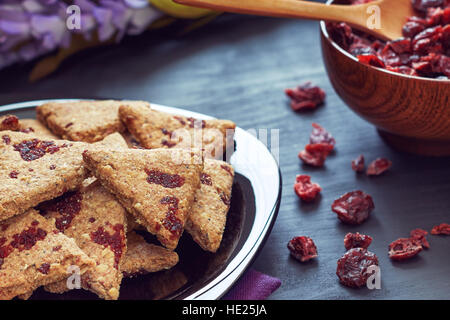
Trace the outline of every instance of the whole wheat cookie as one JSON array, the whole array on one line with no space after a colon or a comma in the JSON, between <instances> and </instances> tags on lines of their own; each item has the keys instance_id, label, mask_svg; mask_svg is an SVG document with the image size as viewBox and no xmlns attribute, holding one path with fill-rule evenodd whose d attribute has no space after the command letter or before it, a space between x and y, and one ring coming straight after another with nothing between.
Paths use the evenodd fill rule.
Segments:
<instances>
[{"instance_id":1,"label":"whole wheat cookie","mask_svg":"<svg viewBox=\"0 0 450 320\"><path fill-rule=\"evenodd\" d=\"M132 231L127 234L127 252L122 262L121 269L125 277L133 277L139 275L170 269L178 263L179 259L178 254L160 246L148 243L146 241L142 236Z\"/></svg>"},{"instance_id":2,"label":"whole wheat cookie","mask_svg":"<svg viewBox=\"0 0 450 320\"><path fill-rule=\"evenodd\" d=\"M186 231L191 235L193 239L202 249L212 252L216 252L220 245L225 227L231 200L231 194L234 176L234 171L231 165L223 161L217 160L205 159L204 168L201 177L201 187L197 190L193 206L185 227Z\"/></svg>"},{"instance_id":3,"label":"whole wheat cookie","mask_svg":"<svg viewBox=\"0 0 450 320\"><path fill-rule=\"evenodd\" d=\"M80 101L59 103L55 102L51 102L37 107L37 116L38 120L45 124L53 133L65 139L73 141L95 142L101 140L108 135L115 132L123 132L125 129L118 116L118 110L121 105L125 103L128 105L148 105L148 103L141 101L125 101L105 100L103 101Z\"/></svg>"},{"instance_id":4,"label":"whole wheat cookie","mask_svg":"<svg viewBox=\"0 0 450 320\"><path fill-rule=\"evenodd\" d=\"M33 135L19 132L3 131L0 135L0 221L24 212L28 209L35 206L41 202L52 199L61 195L67 191L76 189L80 186L88 174L83 161L82 152L90 147L88 144L61 140L43 140Z\"/></svg>"},{"instance_id":5,"label":"whole wheat cookie","mask_svg":"<svg viewBox=\"0 0 450 320\"><path fill-rule=\"evenodd\" d=\"M114 194L123 206L134 215L138 223L146 227L149 232L156 235L158 239L166 248L175 249L183 232L185 223L191 211L194 195L200 184L200 174L203 169L203 161L201 152L181 149L166 149L144 150L129 149L125 151L87 151L83 154L86 165L105 187Z\"/></svg>"},{"instance_id":6,"label":"whole wheat cookie","mask_svg":"<svg viewBox=\"0 0 450 320\"><path fill-rule=\"evenodd\" d=\"M10 299L23 294L25 299L37 288L44 285L65 279L75 271L82 275L96 264L76 245L74 241L56 230L52 224L34 210L30 210L23 214L0 222L0 300Z\"/></svg>"},{"instance_id":7,"label":"whole wheat cookie","mask_svg":"<svg viewBox=\"0 0 450 320\"><path fill-rule=\"evenodd\" d=\"M126 126L128 130L144 148L150 149L157 148L198 148L204 151L205 157L212 158L222 159L224 152L228 149L234 147L233 142L234 131L236 126L232 121L226 120L201 120L170 114L152 109L147 105L123 104L119 109L119 114L120 118Z\"/></svg>"},{"instance_id":8,"label":"whole wheat cookie","mask_svg":"<svg viewBox=\"0 0 450 320\"><path fill-rule=\"evenodd\" d=\"M85 273L82 278L82 287L95 293L100 297L109 300L116 300L119 296L122 273L120 267L124 259L127 249L125 236L127 223L126 216L126 211L111 193L105 189L97 181L75 192L69 192L56 199L41 204L37 207L41 213L54 224L57 229L69 237L74 239L77 245L91 258L96 262L96 266ZM60 293L62 288L67 291L64 280L61 284L49 285L46 290L53 292Z\"/></svg>"}]
</instances>

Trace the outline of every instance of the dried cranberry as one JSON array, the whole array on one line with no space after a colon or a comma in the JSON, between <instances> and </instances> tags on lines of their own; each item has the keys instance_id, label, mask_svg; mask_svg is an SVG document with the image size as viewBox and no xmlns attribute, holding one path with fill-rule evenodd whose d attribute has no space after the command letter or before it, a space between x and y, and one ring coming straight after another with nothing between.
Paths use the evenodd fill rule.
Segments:
<instances>
[{"instance_id":1,"label":"dried cranberry","mask_svg":"<svg viewBox=\"0 0 450 320\"><path fill-rule=\"evenodd\" d=\"M97 220L93 217L91 217L87 220L91 223L93 223Z\"/></svg>"},{"instance_id":2,"label":"dried cranberry","mask_svg":"<svg viewBox=\"0 0 450 320\"><path fill-rule=\"evenodd\" d=\"M315 183L311 183L311 179L310 176L306 175L297 175L296 179L296 183L294 185L294 190L297 195L304 201L313 201L321 191L321 187L317 184Z\"/></svg>"},{"instance_id":3,"label":"dried cranberry","mask_svg":"<svg viewBox=\"0 0 450 320\"><path fill-rule=\"evenodd\" d=\"M207 185L211 186L212 184L212 180L210 175L206 173L201 173L200 178L201 183Z\"/></svg>"},{"instance_id":4,"label":"dried cranberry","mask_svg":"<svg viewBox=\"0 0 450 320\"><path fill-rule=\"evenodd\" d=\"M200 120L190 117L186 119L189 123L189 127L192 128L200 128L202 129L206 127L206 121L204 120Z\"/></svg>"},{"instance_id":5,"label":"dried cranberry","mask_svg":"<svg viewBox=\"0 0 450 320\"><path fill-rule=\"evenodd\" d=\"M171 148L177 145L175 144L177 143L169 141L166 139L162 139L161 142L161 144L169 148Z\"/></svg>"},{"instance_id":6,"label":"dried cranberry","mask_svg":"<svg viewBox=\"0 0 450 320\"><path fill-rule=\"evenodd\" d=\"M13 179L17 179L18 178L19 172L14 170L10 172L9 177Z\"/></svg>"},{"instance_id":7,"label":"dried cranberry","mask_svg":"<svg viewBox=\"0 0 450 320\"><path fill-rule=\"evenodd\" d=\"M444 3L444 0L412 0L412 4L414 8L415 9L419 11L427 11L428 8L440 6Z\"/></svg>"},{"instance_id":8,"label":"dried cranberry","mask_svg":"<svg viewBox=\"0 0 450 320\"><path fill-rule=\"evenodd\" d=\"M327 157L334 147L332 145L325 143L321 143L317 144L310 144L306 145L305 150L300 151L298 156L304 163L312 166L321 167L323 166Z\"/></svg>"},{"instance_id":9,"label":"dried cranberry","mask_svg":"<svg viewBox=\"0 0 450 320\"><path fill-rule=\"evenodd\" d=\"M323 104L326 95L324 91L320 88L316 86L312 86L311 82L307 82L293 89L286 89L285 92L291 99L291 107L294 111L298 111L306 109L313 109L322 104Z\"/></svg>"},{"instance_id":10,"label":"dried cranberry","mask_svg":"<svg viewBox=\"0 0 450 320\"><path fill-rule=\"evenodd\" d=\"M56 212L60 214L55 221L55 226L59 231L64 232L70 225L75 216L81 211L83 198L81 192L68 192L63 195L59 197L49 201L40 204L38 207L42 215L48 212Z\"/></svg>"},{"instance_id":11,"label":"dried cranberry","mask_svg":"<svg viewBox=\"0 0 450 320\"><path fill-rule=\"evenodd\" d=\"M429 242L427 241L426 236L429 233L425 230L421 229L417 228L419 229L415 229L410 232L410 238L418 241L421 243L422 247L427 249L430 248Z\"/></svg>"},{"instance_id":12,"label":"dried cranberry","mask_svg":"<svg viewBox=\"0 0 450 320\"><path fill-rule=\"evenodd\" d=\"M450 235L450 224L444 223L441 224L433 227L431 231L431 234L436 235Z\"/></svg>"},{"instance_id":13,"label":"dried cranberry","mask_svg":"<svg viewBox=\"0 0 450 320\"><path fill-rule=\"evenodd\" d=\"M24 133L28 133L26 134L31 133L36 131L31 127L28 128L20 129L20 132Z\"/></svg>"},{"instance_id":14,"label":"dried cranberry","mask_svg":"<svg viewBox=\"0 0 450 320\"><path fill-rule=\"evenodd\" d=\"M374 54L364 54L362 55L358 55L357 58L359 62L372 66L382 68L386 67L385 66L384 62L376 55Z\"/></svg>"},{"instance_id":15,"label":"dried cranberry","mask_svg":"<svg viewBox=\"0 0 450 320\"><path fill-rule=\"evenodd\" d=\"M11 139L9 135L3 135L2 138L3 142L7 145L9 145L11 143Z\"/></svg>"},{"instance_id":16,"label":"dried cranberry","mask_svg":"<svg viewBox=\"0 0 450 320\"><path fill-rule=\"evenodd\" d=\"M393 260L403 260L411 258L418 254L422 250L422 246L419 241L409 238L401 238L396 240L389 245L389 257Z\"/></svg>"},{"instance_id":17,"label":"dried cranberry","mask_svg":"<svg viewBox=\"0 0 450 320\"><path fill-rule=\"evenodd\" d=\"M312 123L313 128L312 132L310 136L310 144L319 144L323 143L328 144L334 147L336 143L336 142L332 135L326 130L318 124L316 123Z\"/></svg>"},{"instance_id":18,"label":"dried cranberry","mask_svg":"<svg viewBox=\"0 0 450 320\"><path fill-rule=\"evenodd\" d=\"M160 201L161 204L168 204L168 211L166 212L166 216L162 222L162 225L168 230L175 236L180 237L183 230L183 224L181 220L177 217L179 200L178 198L171 196L165 196Z\"/></svg>"},{"instance_id":19,"label":"dried cranberry","mask_svg":"<svg viewBox=\"0 0 450 320\"><path fill-rule=\"evenodd\" d=\"M365 167L365 160L363 155L359 155L356 159L352 160L351 165L353 170L357 172L363 172Z\"/></svg>"},{"instance_id":20,"label":"dried cranberry","mask_svg":"<svg viewBox=\"0 0 450 320\"><path fill-rule=\"evenodd\" d=\"M58 245L54 247L53 248L52 250L56 252L60 250L62 247L62 245Z\"/></svg>"},{"instance_id":21,"label":"dried cranberry","mask_svg":"<svg viewBox=\"0 0 450 320\"><path fill-rule=\"evenodd\" d=\"M337 269L336 273L341 283L346 286L355 288L364 286L366 286L368 278L372 275L368 272L368 268L372 266L378 266L378 260L377 256L373 253L363 248L353 248L348 251L338 260L337 265Z\"/></svg>"},{"instance_id":22,"label":"dried cranberry","mask_svg":"<svg viewBox=\"0 0 450 320\"><path fill-rule=\"evenodd\" d=\"M370 245L372 242L372 237L362 234L358 233L347 233L344 239L344 245L347 250L349 250L353 248L362 248L367 249Z\"/></svg>"},{"instance_id":23,"label":"dried cranberry","mask_svg":"<svg viewBox=\"0 0 450 320\"><path fill-rule=\"evenodd\" d=\"M96 231L91 233L90 236L92 241L105 247L109 247L114 254L115 258L114 266L117 270L119 266L120 258L122 257L123 251L125 247L125 239L124 228L122 224L117 224L112 227L114 233L112 235L102 227L100 226Z\"/></svg>"},{"instance_id":24,"label":"dried cranberry","mask_svg":"<svg viewBox=\"0 0 450 320\"><path fill-rule=\"evenodd\" d=\"M37 270L43 274L47 275L49 272L50 268L50 264L49 263L45 263L41 265Z\"/></svg>"},{"instance_id":25,"label":"dried cranberry","mask_svg":"<svg viewBox=\"0 0 450 320\"><path fill-rule=\"evenodd\" d=\"M225 165L221 165L221 168L227 172L231 177L233 177L233 173L231 168L229 166Z\"/></svg>"},{"instance_id":26,"label":"dried cranberry","mask_svg":"<svg viewBox=\"0 0 450 320\"><path fill-rule=\"evenodd\" d=\"M369 164L369 165L366 172L367 175L379 175L383 173L389 169L392 165L392 163L390 160L383 158L378 158Z\"/></svg>"},{"instance_id":27,"label":"dried cranberry","mask_svg":"<svg viewBox=\"0 0 450 320\"><path fill-rule=\"evenodd\" d=\"M41 158L48 153L53 154L59 151L61 147L57 146L54 141L42 141L38 139L34 139L30 140L26 140L18 144L13 145L15 151L19 152L23 160L28 161L32 161Z\"/></svg>"},{"instance_id":28,"label":"dried cranberry","mask_svg":"<svg viewBox=\"0 0 450 320\"><path fill-rule=\"evenodd\" d=\"M333 202L332 206L332 210L336 213L338 217L342 222L350 224L360 224L365 221L369 217L370 213L375 207L371 196L359 190L356 191L348 192Z\"/></svg>"},{"instance_id":29,"label":"dried cranberry","mask_svg":"<svg viewBox=\"0 0 450 320\"><path fill-rule=\"evenodd\" d=\"M0 128L1 126L1 130L10 130L14 131L18 130L19 124L19 120L16 116L12 115L8 116L2 121Z\"/></svg>"},{"instance_id":30,"label":"dried cranberry","mask_svg":"<svg viewBox=\"0 0 450 320\"><path fill-rule=\"evenodd\" d=\"M290 240L287 246L289 250L291 255L298 260L302 262L305 262L314 258L318 257L317 248L314 242L311 238L304 236L295 237Z\"/></svg>"},{"instance_id":31,"label":"dried cranberry","mask_svg":"<svg viewBox=\"0 0 450 320\"><path fill-rule=\"evenodd\" d=\"M156 170L145 169L145 173L146 172L148 176L147 178L147 182L151 184L157 184L161 185L166 188L177 188L183 186L183 185L185 181L184 177L181 176L177 174L170 174L166 173Z\"/></svg>"},{"instance_id":32,"label":"dried cranberry","mask_svg":"<svg viewBox=\"0 0 450 320\"><path fill-rule=\"evenodd\" d=\"M24 230L19 234L13 235L13 241L9 244L14 248L20 250L18 251L28 250L32 248L38 241L42 240L46 237L47 233L45 230L32 226L29 228Z\"/></svg>"}]
</instances>

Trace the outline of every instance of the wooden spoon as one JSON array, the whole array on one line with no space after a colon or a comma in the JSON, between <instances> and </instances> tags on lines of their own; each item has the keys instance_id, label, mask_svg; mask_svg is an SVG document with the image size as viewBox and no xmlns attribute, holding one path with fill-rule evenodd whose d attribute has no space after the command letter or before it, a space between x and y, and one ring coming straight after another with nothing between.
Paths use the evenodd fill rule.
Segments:
<instances>
[{"instance_id":1,"label":"wooden spoon","mask_svg":"<svg viewBox=\"0 0 450 320\"><path fill-rule=\"evenodd\" d=\"M392 40L402 37L402 27L408 17L413 15L413 9L411 4L411 0L377 0L369 3L356 5L328 5L314 2L293 0L174 0L176 3L220 11L256 15L289 18L300 18L316 20L324 20L338 22L346 22L355 28L375 36L384 40ZM379 11L379 24L376 25L377 20L374 19Z\"/></svg>"}]
</instances>

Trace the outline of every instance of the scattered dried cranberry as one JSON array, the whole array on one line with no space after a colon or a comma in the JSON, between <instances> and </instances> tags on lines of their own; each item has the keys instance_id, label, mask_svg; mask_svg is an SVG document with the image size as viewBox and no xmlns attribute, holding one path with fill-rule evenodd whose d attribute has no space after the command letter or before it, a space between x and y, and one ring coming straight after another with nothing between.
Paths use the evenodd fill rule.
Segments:
<instances>
[{"instance_id":1,"label":"scattered dried cranberry","mask_svg":"<svg viewBox=\"0 0 450 320\"><path fill-rule=\"evenodd\" d=\"M369 164L369 165L366 172L367 175L380 175L386 171L392 166L392 162L390 160L383 158L378 158Z\"/></svg>"},{"instance_id":2,"label":"scattered dried cranberry","mask_svg":"<svg viewBox=\"0 0 450 320\"><path fill-rule=\"evenodd\" d=\"M161 185L166 188L176 188L180 187L184 184L185 180L184 177L181 176L177 174L170 174L162 172L157 170L153 170L145 169L145 173L146 172L148 176L147 178L147 182L151 184L157 184Z\"/></svg>"},{"instance_id":3,"label":"scattered dried cranberry","mask_svg":"<svg viewBox=\"0 0 450 320\"><path fill-rule=\"evenodd\" d=\"M333 202L332 206L332 210L336 213L338 217L342 222L350 224L360 224L366 220L369 217L370 213L375 207L371 196L359 190L356 191L348 192Z\"/></svg>"},{"instance_id":4,"label":"scattered dried cranberry","mask_svg":"<svg viewBox=\"0 0 450 320\"><path fill-rule=\"evenodd\" d=\"M323 143L328 144L334 147L336 143L336 142L333 136L325 129L318 124L316 123L312 123L313 129L310 136L310 144L318 144Z\"/></svg>"},{"instance_id":5,"label":"scattered dried cranberry","mask_svg":"<svg viewBox=\"0 0 450 320\"><path fill-rule=\"evenodd\" d=\"M41 265L37 270L43 274L47 275L49 272L50 268L50 264L49 263L45 263Z\"/></svg>"},{"instance_id":6,"label":"scattered dried cranberry","mask_svg":"<svg viewBox=\"0 0 450 320\"><path fill-rule=\"evenodd\" d=\"M229 196L223 191L219 188L216 188L217 191L222 201L226 206L230 206L231 202L231 200Z\"/></svg>"},{"instance_id":7,"label":"scattered dried cranberry","mask_svg":"<svg viewBox=\"0 0 450 320\"><path fill-rule=\"evenodd\" d=\"M87 220L91 223L93 223L97 220L93 217L91 217Z\"/></svg>"},{"instance_id":8,"label":"scattered dried cranberry","mask_svg":"<svg viewBox=\"0 0 450 320\"><path fill-rule=\"evenodd\" d=\"M50 165L49 169L51 170L55 170L56 169L56 165Z\"/></svg>"},{"instance_id":9,"label":"scattered dried cranberry","mask_svg":"<svg viewBox=\"0 0 450 320\"><path fill-rule=\"evenodd\" d=\"M416 255L422 250L422 246L419 241L409 238L401 238L396 240L389 245L389 257L393 260L403 260L411 258Z\"/></svg>"},{"instance_id":10,"label":"scattered dried cranberry","mask_svg":"<svg viewBox=\"0 0 450 320\"><path fill-rule=\"evenodd\" d=\"M431 231L431 234L436 235L450 235L450 224L444 223L441 224L433 227Z\"/></svg>"},{"instance_id":11,"label":"scattered dried cranberry","mask_svg":"<svg viewBox=\"0 0 450 320\"><path fill-rule=\"evenodd\" d=\"M344 245L347 250L349 250L353 248L362 248L367 249L370 245L372 242L372 237L362 234L358 233L347 233L344 239Z\"/></svg>"},{"instance_id":12,"label":"scattered dried cranberry","mask_svg":"<svg viewBox=\"0 0 450 320\"><path fill-rule=\"evenodd\" d=\"M114 232L115 233L111 234L102 227L100 226L96 231L91 233L90 236L92 241L105 247L109 247L114 254L115 260L114 266L117 270L119 266L120 258L122 257L123 251L125 247L125 239L124 228L122 224L117 224L112 227Z\"/></svg>"},{"instance_id":13,"label":"scattered dried cranberry","mask_svg":"<svg viewBox=\"0 0 450 320\"><path fill-rule=\"evenodd\" d=\"M368 279L371 275L367 269L371 266L378 266L378 260L377 256L373 253L363 248L353 248L348 251L338 260L337 265L337 269L336 273L341 283L346 286L356 288L361 287L366 285Z\"/></svg>"},{"instance_id":14,"label":"scattered dried cranberry","mask_svg":"<svg viewBox=\"0 0 450 320\"><path fill-rule=\"evenodd\" d=\"M315 200L315 199L322 189L319 185L315 183L311 183L311 179L310 176L306 175L297 175L296 179L296 183L294 185L294 190L297 195L304 201L310 202L311 201Z\"/></svg>"},{"instance_id":15,"label":"scattered dried cranberry","mask_svg":"<svg viewBox=\"0 0 450 320\"><path fill-rule=\"evenodd\" d=\"M54 247L53 248L52 250L56 252L57 251L59 251L62 247L62 245L58 245Z\"/></svg>"},{"instance_id":16,"label":"scattered dried cranberry","mask_svg":"<svg viewBox=\"0 0 450 320\"><path fill-rule=\"evenodd\" d=\"M426 238L426 235L429 233L425 230L421 229L417 228L419 229L415 229L410 232L410 238L418 241L421 243L422 247L427 249L430 248L430 245Z\"/></svg>"},{"instance_id":17,"label":"scattered dried cranberry","mask_svg":"<svg viewBox=\"0 0 450 320\"><path fill-rule=\"evenodd\" d=\"M206 173L201 173L200 178L201 183L207 185L211 186L212 184L212 180L210 175Z\"/></svg>"},{"instance_id":18,"label":"scattered dried cranberry","mask_svg":"<svg viewBox=\"0 0 450 320\"><path fill-rule=\"evenodd\" d=\"M293 89L286 89L285 92L291 99L291 107L294 111L298 111L308 109L314 109L319 105L323 104L325 97L325 92L320 88L316 86L312 86L311 82L307 82Z\"/></svg>"},{"instance_id":19,"label":"scattered dried cranberry","mask_svg":"<svg viewBox=\"0 0 450 320\"><path fill-rule=\"evenodd\" d=\"M287 246L290 251L290 254L299 261L304 262L312 259L318 257L317 248L315 244L311 238L304 236L294 237L294 238L290 240Z\"/></svg>"},{"instance_id":20,"label":"scattered dried cranberry","mask_svg":"<svg viewBox=\"0 0 450 320\"><path fill-rule=\"evenodd\" d=\"M351 167L352 165L352 170L354 170L356 172L363 172L365 168L365 160L363 155L359 155L356 159L352 160Z\"/></svg>"},{"instance_id":21,"label":"scattered dried cranberry","mask_svg":"<svg viewBox=\"0 0 450 320\"><path fill-rule=\"evenodd\" d=\"M299 152L298 156L305 164L317 167L321 167L323 166L328 155L333 150L333 146L329 144L325 143L320 143L318 144L310 144L306 145L305 150Z\"/></svg>"}]
</instances>

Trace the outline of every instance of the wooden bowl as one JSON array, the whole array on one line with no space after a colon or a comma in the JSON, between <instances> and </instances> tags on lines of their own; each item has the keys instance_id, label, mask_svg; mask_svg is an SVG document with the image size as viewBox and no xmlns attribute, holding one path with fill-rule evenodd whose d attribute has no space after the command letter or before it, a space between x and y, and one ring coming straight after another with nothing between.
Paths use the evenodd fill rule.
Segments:
<instances>
[{"instance_id":1,"label":"wooden bowl","mask_svg":"<svg viewBox=\"0 0 450 320\"><path fill-rule=\"evenodd\" d=\"M320 21L322 54L329 78L336 92L354 112L377 127L378 131L385 141L400 150L423 155L434 156L450 156L450 80L441 80L405 75L366 65L361 63L353 56L340 47L329 37L324 21Z\"/></svg>"}]
</instances>

